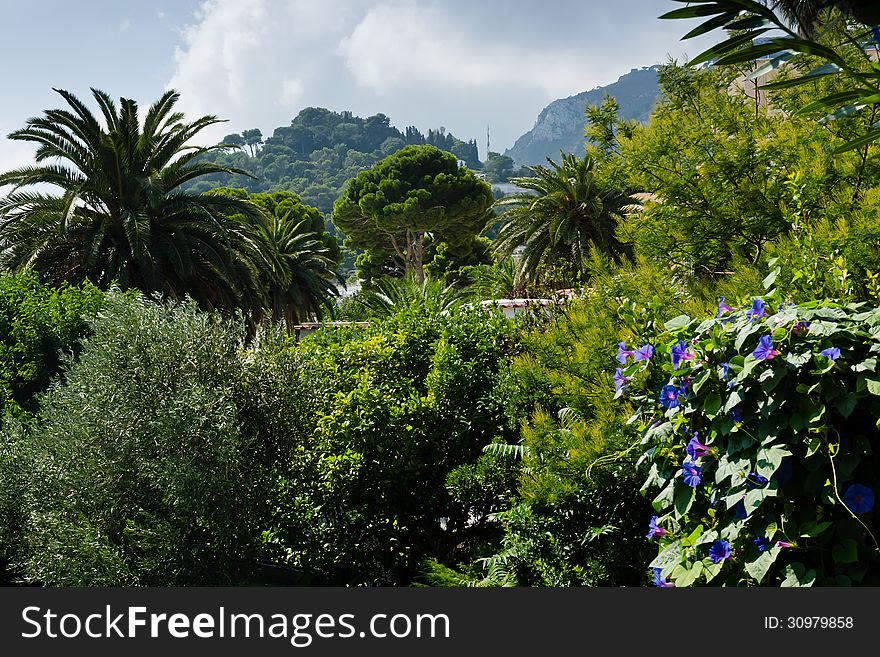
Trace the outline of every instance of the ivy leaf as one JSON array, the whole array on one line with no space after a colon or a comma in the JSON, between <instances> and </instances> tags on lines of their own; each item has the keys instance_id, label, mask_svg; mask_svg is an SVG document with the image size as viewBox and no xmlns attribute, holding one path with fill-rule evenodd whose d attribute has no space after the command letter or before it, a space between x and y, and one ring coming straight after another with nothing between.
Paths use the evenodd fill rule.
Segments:
<instances>
[{"instance_id":1,"label":"ivy leaf","mask_svg":"<svg viewBox=\"0 0 880 657\"><path fill-rule=\"evenodd\" d=\"M669 332L675 332L688 326L693 320L686 315L680 315L668 321L664 325L665 330Z\"/></svg>"},{"instance_id":2,"label":"ivy leaf","mask_svg":"<svg viewBox=\"0 0 880 657\"><path fill-rule=\"evenodd\" d=\"M880 382L874 379L866 378L867 389L871 394L880 396Z\"/></svg>"},{"instance_id":3,"label":"ivy leaf","mask_svg":"<svg viewBox=\"0 0 880 657\"><path fill-rule=\"evenodd\" d=\"M658 568L665 569L681 561L682 547L679 541L674 541L662 550L654 560L649 565L650 568Z\"/></svg>"},{"instance_id":4,"label":"ivy leaf","mask_svg":"<svg viewBox=\"0 0 880 657\"><path fill-rule=\"evenodd\" d=\"M741 395L739 391L734 390L729 396L724 408L725 412L728 412L732 409L737 406L743 401L743 397Z\"/></svg>"},{"instance_id":5,"label":"ivy leaf","mask_svg":"<svg viewBox=\"0 0 880 657\"><path fill-rule=\"evenodd\" d=\"M749 575L755 579L759 585L765 577L770 567L772 566L781 550L779 547L773 547L761 553L754 561L745 563L745 568Z\"/></svg>"},{"instance_id":6,"label":"ivy leaf","mask_svg":"<svg viewBox=\"0 0 880 657\"><path fill-rule=\"evenodd\" d=\"M674 496L674 508L675 512L674 517L678 519L686 515L693 503L695 498L695 488L681 482L676 485L676 490Z\"/></svg>"},{"instance_id":7,"label":"ivy leaf","mask_svg":"<svg viewBox=\"0 0 880 657\"><path fill-rule=\"evenodd\" d=\"M808 351L804 352L790 352L786 355L784 361L796 367L801 367L809 362L812 356L811 352Z\"/></svg>"},{"instance_id":8,"label":"ivy leaf","mask_svg":"<svg viewBox=\"0 0 880 657\"><path fill-rule=\"evenodd\" d=\"M713 393L707 397L703 405L703 412L706 416L710 420L715 418L720 410L722 405L722 399L717 393Z\"/></svg>"},{"instance_id":9,"label":"ivy leaf","mask_svg":"<svg viewBox=\"0 0 880 657\"><path fill-rule=\"evenodd\" d=\"M854 365L852 369L857 372L865 371L869 371L873 372L876 371L877 363L877 358L868 358L863 361Z\"/></svg>"},{"instance_id":10,"label":"ivy leaf","mask_svg":"<svg viewBox=\"0 0 880 657\"><path fill-rule=\"evenodd\" d=\"M787 565L783 573L786 576L780 585L782 587L810 587L814 584L816 576L816 571L811 569L807 571L802 563L798 562Z\"/></svg>"},{"instance_id":11,"label":"ivy leaf","mask_svg":"<svg viewBox=\"0 0 880 657\"><path fill-rule=\"evenodd\" d=\"M660 512L671 505L675 498L675 490L674 488L675 480L669 482L665 488L656 496L652 502L652 505L655 511Z\"/></svg>"},{"instance_id":12,"label":"ivy leaf","mask_svg":"<svg viewBox=\"0 0 880 657\"><path fill-rule=\"evenodd\" d=\"M776 472L784 458L792 454L790 450L780 445L773 445L769 447L763 447L758 451L756 463L757 474L769 478Z\"/></svg>"},{"instance_id":13,"label":"ivy leaf","mask_svg":"<svg viewBox=\"0 0 880 657\"><path fill-rule=\"evenodd\" d=\"M744 505L747 513L750 514L759 508L765 499L776 496L777 492L775 489L769 488L759 488L748 491L745 495L744 500Z\"/></svg>"},{"instance_id":14,"label":"ivy leaf","mask_svg":"<svg viewBox=\"0 0 880 657\"><path fill-rule=\"evenodd\" d=\"M800 537L816 537L833 525L833 522L825 522L812 521L801 524L800 528Z\"/></svg>"},{"instance_id":15,"label":"ivy leaf","mask_svg":"<svg viewBox=\"0 0 880 657\"><path fill-rule=\"evenodd\" d=\"M699 394L702 389L711 376L711 372L708 370L704 370L698 374L693 384L693 390L694 394Z\"/></svg>"},{"instance_id":16,"label":"ivy leaf","mask_svg":"<svg viewBox=\"0 0 880 657\"><path fill-rule=\"evenodd\" d=\"M676 578L675 581L676 587L687 587L692 585L699 577L703 571L703 564L700 560L691 565L691 567L682 575Z\"/></svg>"},{"instance_id":17,"label":"ivy leaf","mask_svg":"<svg viewBox=\"0 0 880 657\"><path fill-rule=\"evenodd\" d=\"M844 418L849 418L849 417L855 409L859 398L854 394L848 394L838 398L834 401L834 405Z\"/></svg>"},{"instance_id":18,"label":"ivy leaf","mask_svg":"<svg viewBox=\"0 0 880 657\"><path fill-rule=\"evenodd\" d=\"M840 543L836 544L832 550L832 557L836 563L854 563L858 561L858 543L853 539L849 538L844 540Z\"/></svg>"}]
</instances>

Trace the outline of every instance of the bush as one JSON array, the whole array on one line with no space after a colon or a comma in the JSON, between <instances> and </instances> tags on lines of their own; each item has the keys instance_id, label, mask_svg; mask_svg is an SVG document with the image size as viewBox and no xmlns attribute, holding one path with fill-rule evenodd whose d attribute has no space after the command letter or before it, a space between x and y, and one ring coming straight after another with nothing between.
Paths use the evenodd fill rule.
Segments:
<instances>
[{"instance_id":1,"label":"bush","mask_svg":"<svg viewBox=\"0 0 880 657\"><path fill-rule=\"evenodd\" d=\"M87 332L87 317L93 316L104 305L104 293L88 284L77 287L54 289L42 285L32 273L14 275L3 272L0 276L0 413L15 416L35 410L34 394L47 388L52 377L60 372L62 353L74 354L77 350L79 341Z\"/></svg>"},{"instance_id":2,"label":"bush","mask_svg":"<svg viewBox=\"0 0 880 657\"><path fill-rule=\"evenodd\" d=\"M26 581L58 586L141 585L159 586L219 584L239 581L250 569L266 504L265 465L259 460L267 451L256 443L254 435L242 431L240 418L245 362L239 350L243 327L200 312L191 301L179 306L163 305L141 298L126 300L112 294L107 307L91 324L94 334L84 342L81 358L68 369L66 384L55 384L41 399L41 408L32 426L20 428L14 437L17 471L26 477L24 543L18 556Z\"/></svg>"},{"instance_id":3,"label":"bush","mask_svg":"<svg viewBox=\"0 0 880 657\"><path fill-rule=\"evenodd\" d=\"M660 389L633 395L632 400L647 405L643 420L650 471L644 489L661 489L652 500L657 515L651 519L649 532L657 540L659 553L651 564L658 585L687 586L697 584L810 586L814 585L877 585L880 580L880 549L877 542L878 509L873 499L880 486L877 451L880 383L875 372L880 345L880 310L863 304L840 305L815 302L798 306L781 304L774 309L757 298L747 311L730 312L721 306L718 317L701 322L684 316L671 320L652 360L632 364L622 372L638 388L648 380Z\"/></svg>"},{"instance_id":4,"label":"bush","mask_svg":"<svg viewBox=\"0 0 880 657\"><path fill-rule=\"evenodd\" d=\"M502 317L474 309L455 309L443 315L416 304L384 321L373 321L368 329L324 331L305 339L294 351L307 373L314 396L315 431L296 444L289 467L279 479L278 512L268 537L288 566L307 572L314 582L329 584L409 584L427 557L449 562L470 558L474 545L485 540L486 514L503 508L507 499L491 499L468 480L492 481L492 489L504 496L513 484L512 475L500 482L489 477L481 460L482 448L497 438L508 442L517 428L506 416L507 407L499 392L507 355L516 347L513 326Z\"/></svg>"},{"instance_id":5,"label":"bush","mask_svg":"<svg viewBox=\"0 0 880 657\"><path fill-rule=\"evenodd\" d=\"M73 356L78 352L80 339L88 332L87 318L92 316L104 305L104 293L88 284L54 290L43 285L30 273L13 275L3 272L0 276L0 416L11 422L15 420L26 421L37 408L36 394L47 388L51 380L61 372L63 354ZM0 582L12 581L16 575L7 568L19 542L22 523L22 480L14 465L13 442L5 429L0 434Z\"/></svg>"},{"instance_id":6,"label":"bush","mask_svg":"<svg viewBox=\"0 0 880 657\"><path fill-rule=\"evenodd\" d=\"M648 558L652 548L646 539L642 520L652 507L639 493L640 483L637 467L639 432L626 421L634 409L613 404L613 371L608 368L608 356L617 352L619 341L640 345L670 318L684 311L703 313L720 290L731 299L761 286L752 269L713 286L706 283L692 290L671 272L644 260L616 267L596 257L591 265L593 285L548 319L536 323L522 336L523 352L515 358L508 396L510 405L524 416L520 444L492 448L499 454L523 458L515 505L503 517L505 532L502 551L483 565L504 561L506 577L496 581L515 580L524 585L640 585L648 580L637 564Z\"/></svg>"}]
</instances>

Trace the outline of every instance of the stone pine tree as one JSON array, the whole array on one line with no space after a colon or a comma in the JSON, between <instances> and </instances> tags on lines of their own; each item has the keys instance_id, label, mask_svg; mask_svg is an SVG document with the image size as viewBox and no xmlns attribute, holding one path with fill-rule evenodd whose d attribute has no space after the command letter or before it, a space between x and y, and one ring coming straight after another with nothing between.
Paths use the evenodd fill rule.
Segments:
<instances>
[{"instance_id":1,"label":"stone pine tree","mask_svg":"<svg viewBox=\"0 0 880 657\"><path fill-rule=\"evenodd\" d=\"M420 283L424 280L424 264L426 247L444 242L453 245L470 241L484 229L490 217L493 198L490 186L478 178L468 169L459 167L455 156L430 145L410 145L387 157L349 181L342 196L334 203L333 223L347 235L347 245L362 249L374 260L391 260L393 269L412 276Z\"/></svg>"}]
</instances>

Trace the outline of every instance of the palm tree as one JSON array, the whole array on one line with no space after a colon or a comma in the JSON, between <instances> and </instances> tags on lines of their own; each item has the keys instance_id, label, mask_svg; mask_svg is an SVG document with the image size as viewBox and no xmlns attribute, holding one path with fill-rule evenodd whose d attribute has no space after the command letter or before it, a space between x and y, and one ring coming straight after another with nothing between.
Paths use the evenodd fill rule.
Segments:
<instances>
[{"instance_id":1,"label":"palm tree","mask_svg":"<svg viewBox=\"0 0 880 657\"><path fill-rule=\"evenodd\" d=\"M258 224L253 228L260 255L265 263L262 276L262 286L266 291L268 306L272 318L278 321L284 321L289 332L297 324L308 318L321 318L323 311L332 307L331 300L338 295L337 283L342 282L336 271L339 262L332 258L320 236L310 230L310 217L298 219L292 210L281 216L269 213L265 224Z\"/></svg>"},{"instance_id":2,"label":"palm tree","mask_svg":"<svg viewBox=\"0 0 880 657\"><path fill-rule=\"evenodd\" d=\"M420 281L413 272L402 278L387 276L380 277L373 280L374 290L365 290L360 293L359 300L375 317L388 317L406 307L419 306L436 313L444 312L469 300L473 296L469 290L463 290L426 276Z\"/></svg>"},{"instance_id":3,"label":"palm tree","mask_svg":"<svg viewBox=\"0 0 880 657\"><path fill-rule=\"evenodd\" d=\"M851 15L857 20L868 25L873 25L880 22L880 8L875 0L761 0L763 4L771 8L797 29L800 35L807 39L813 39L815 35L815 28L822 24L821 15L823 11L831 9L838 9Z\"/></svg>"},{"instance_id":4,"label":"palm tree","mask_svg":"<svg viewBox=\"0 0 880 657\"><path fill-rule=\"evenodd\" d=\"M8 135L10 139L37 143L36 164L0 174L0 186L13 185L12 191L0 203L0 266L15 270L31 268L49 283L90 281L105 288L114 282L124 289L135 289L177 299L189 294L204 308L235 308L247 297L257 299L259 268L247 243L251 233L227 218L239 213L256 226L264 220L262 211L244 200L181 191L183 185L201 176L218 173L247 173L205 161L201 156L224 146L202 147L185 145L200 131L220 121L215 116L204 116L188 124L174 108L180 94L169 90L148 110L141 125L135 100L121 98L119 108L105 92L91 89L103 116L104 126L80 100L70 92L56 89L70 108L46 110L43 117L29 119L24 128ZM60 194L31 188L36 185L58 187Z\"/></svg>"},{"instance_id":5,"label":"palm tree","mask_svg":"<svg viewBox=\"0 0 880 657\"><path fill-rule=\"evenodd\" d=\"M495 202L494 207L503 209L500 219L501 223L495 243L497 252L503 257L514 256L517 262L516 288L535 281L541 267L549 265L562 265L575 280L582 281L586 278L591 249L595 248L617 261L627 253L627 249L615 236L615 227L624 214L636 208L637 204L633 197L615 189L604 189L596 179L593 159L589 156L579 158L571 153L561 153L561 163L557 164L548 157L549 168L539 165L531 167L534 177L515 178L510 181L527 191L510 195Z\"/></svg>"}]
</instances>

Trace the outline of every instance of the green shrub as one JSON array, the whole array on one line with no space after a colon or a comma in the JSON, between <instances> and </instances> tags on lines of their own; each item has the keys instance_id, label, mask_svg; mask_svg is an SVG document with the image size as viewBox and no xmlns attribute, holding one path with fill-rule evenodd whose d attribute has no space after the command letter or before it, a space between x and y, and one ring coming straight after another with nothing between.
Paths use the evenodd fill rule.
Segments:
<instances>
[{"instance_id":1,"label":"green shrub","mask_svg":"<svg viewBox=\"0 0 880 657\"><path fill-rule=\"evenodd\" d=\"M486 473L481 448L497 438L508 443L517 429L506 415L507 406L499 390L507 356L516 347L513 325L498 315L474 309L456 309L441 315L417 304L383 321L373 321L368 329L323 331L300 342L295 356L303 361L314 397L315 431L295 445L289 468L279 480L278 513L267 537L287 565L310 574L313 582L339 584L408 584L428 557L451 563L470 558L473 545L485 540L485 514L502 508L508 501L474 491L481 485L467 483L471 479L491 481L491 489L503 497L513 484L512 476L498 481Z\"/></svg>"},{"instance_id":2,"label":"green shrub","mask_svg":"<svg viewBox=\"0 0 880 657\"><path fill-rule=\"evenodd\" d=\"M644 491L651 491L656 516L650 524L660 552L651 564L659 585L687 586L702 583L749 586L872 585L880 584L880 548L878 544L878 510L873 497L880 489L877 451L880 384L876 372L880 341L880 309L861 304L841 305L815 302L798 306L781 304L774 309L757 298L747 311L730 312L720 307L719 316L702 322L683 316L669 321L652 360L630 365L621 373L641 390L646 376L655 388L631 396L646 409L633 417L645 426L646 458L651 464Z\"/></svg>"},{"instance_id":3,"label":"green shrub","mask_svg":"<svg viewBox=\"0 0 880 657\"><path fill-rule=\"evenodd\" d=\"M0 276L0 414L18 415L23 411L35 410L34 395L48 387L50 379L60 371L62 353L76 353L79 341L87 332L86 318L94 315L104 305L104 293L88 284L77 287L54 289L42 285L33 274L27 273L14 275L3 272Z\"/></svg>"},{"instance_id":4,"label":"green shrub","mask_svg":"<svg viewBox=\"0 0 880 657\"><path fill-rule=\"evenodd\" d=\"M127 300L111 295L107 308L92 323L93 335L85 341L80 359L69 366L65 384L55 384L41 399L41 407L34 423L14 436L18 471L26 477L24 546L18 556L26 581L49 585L212 585L239 581L250 569L265 508L265 447L255 443L254 434L242 432L241 414L245 361L239 349L244 327L198 311L194 304L164 305L142 298Z\"/></svg>"},{"instance_id":5,"label":"green shrub","mask_svg":"<svg viewBox=\"0 0 880 657\"><path fill-rule=\"evenodd\" d=\"M7 422L26 421L37 408L36 394L48 387L50 380L61 372L63 354L74 355L79 351L79 341L88 331L87 318L94 315L104 304L104 293L90 285L52 289L41 284L34 275L27 273L14 275L3 272L0 276L0 418L5 417ZM0 583L14 579L15 574L7 569L19 542L22 523L22 479L14 464L13 441L5 428L0 433Z\"/></svg>"}]
</instances>

